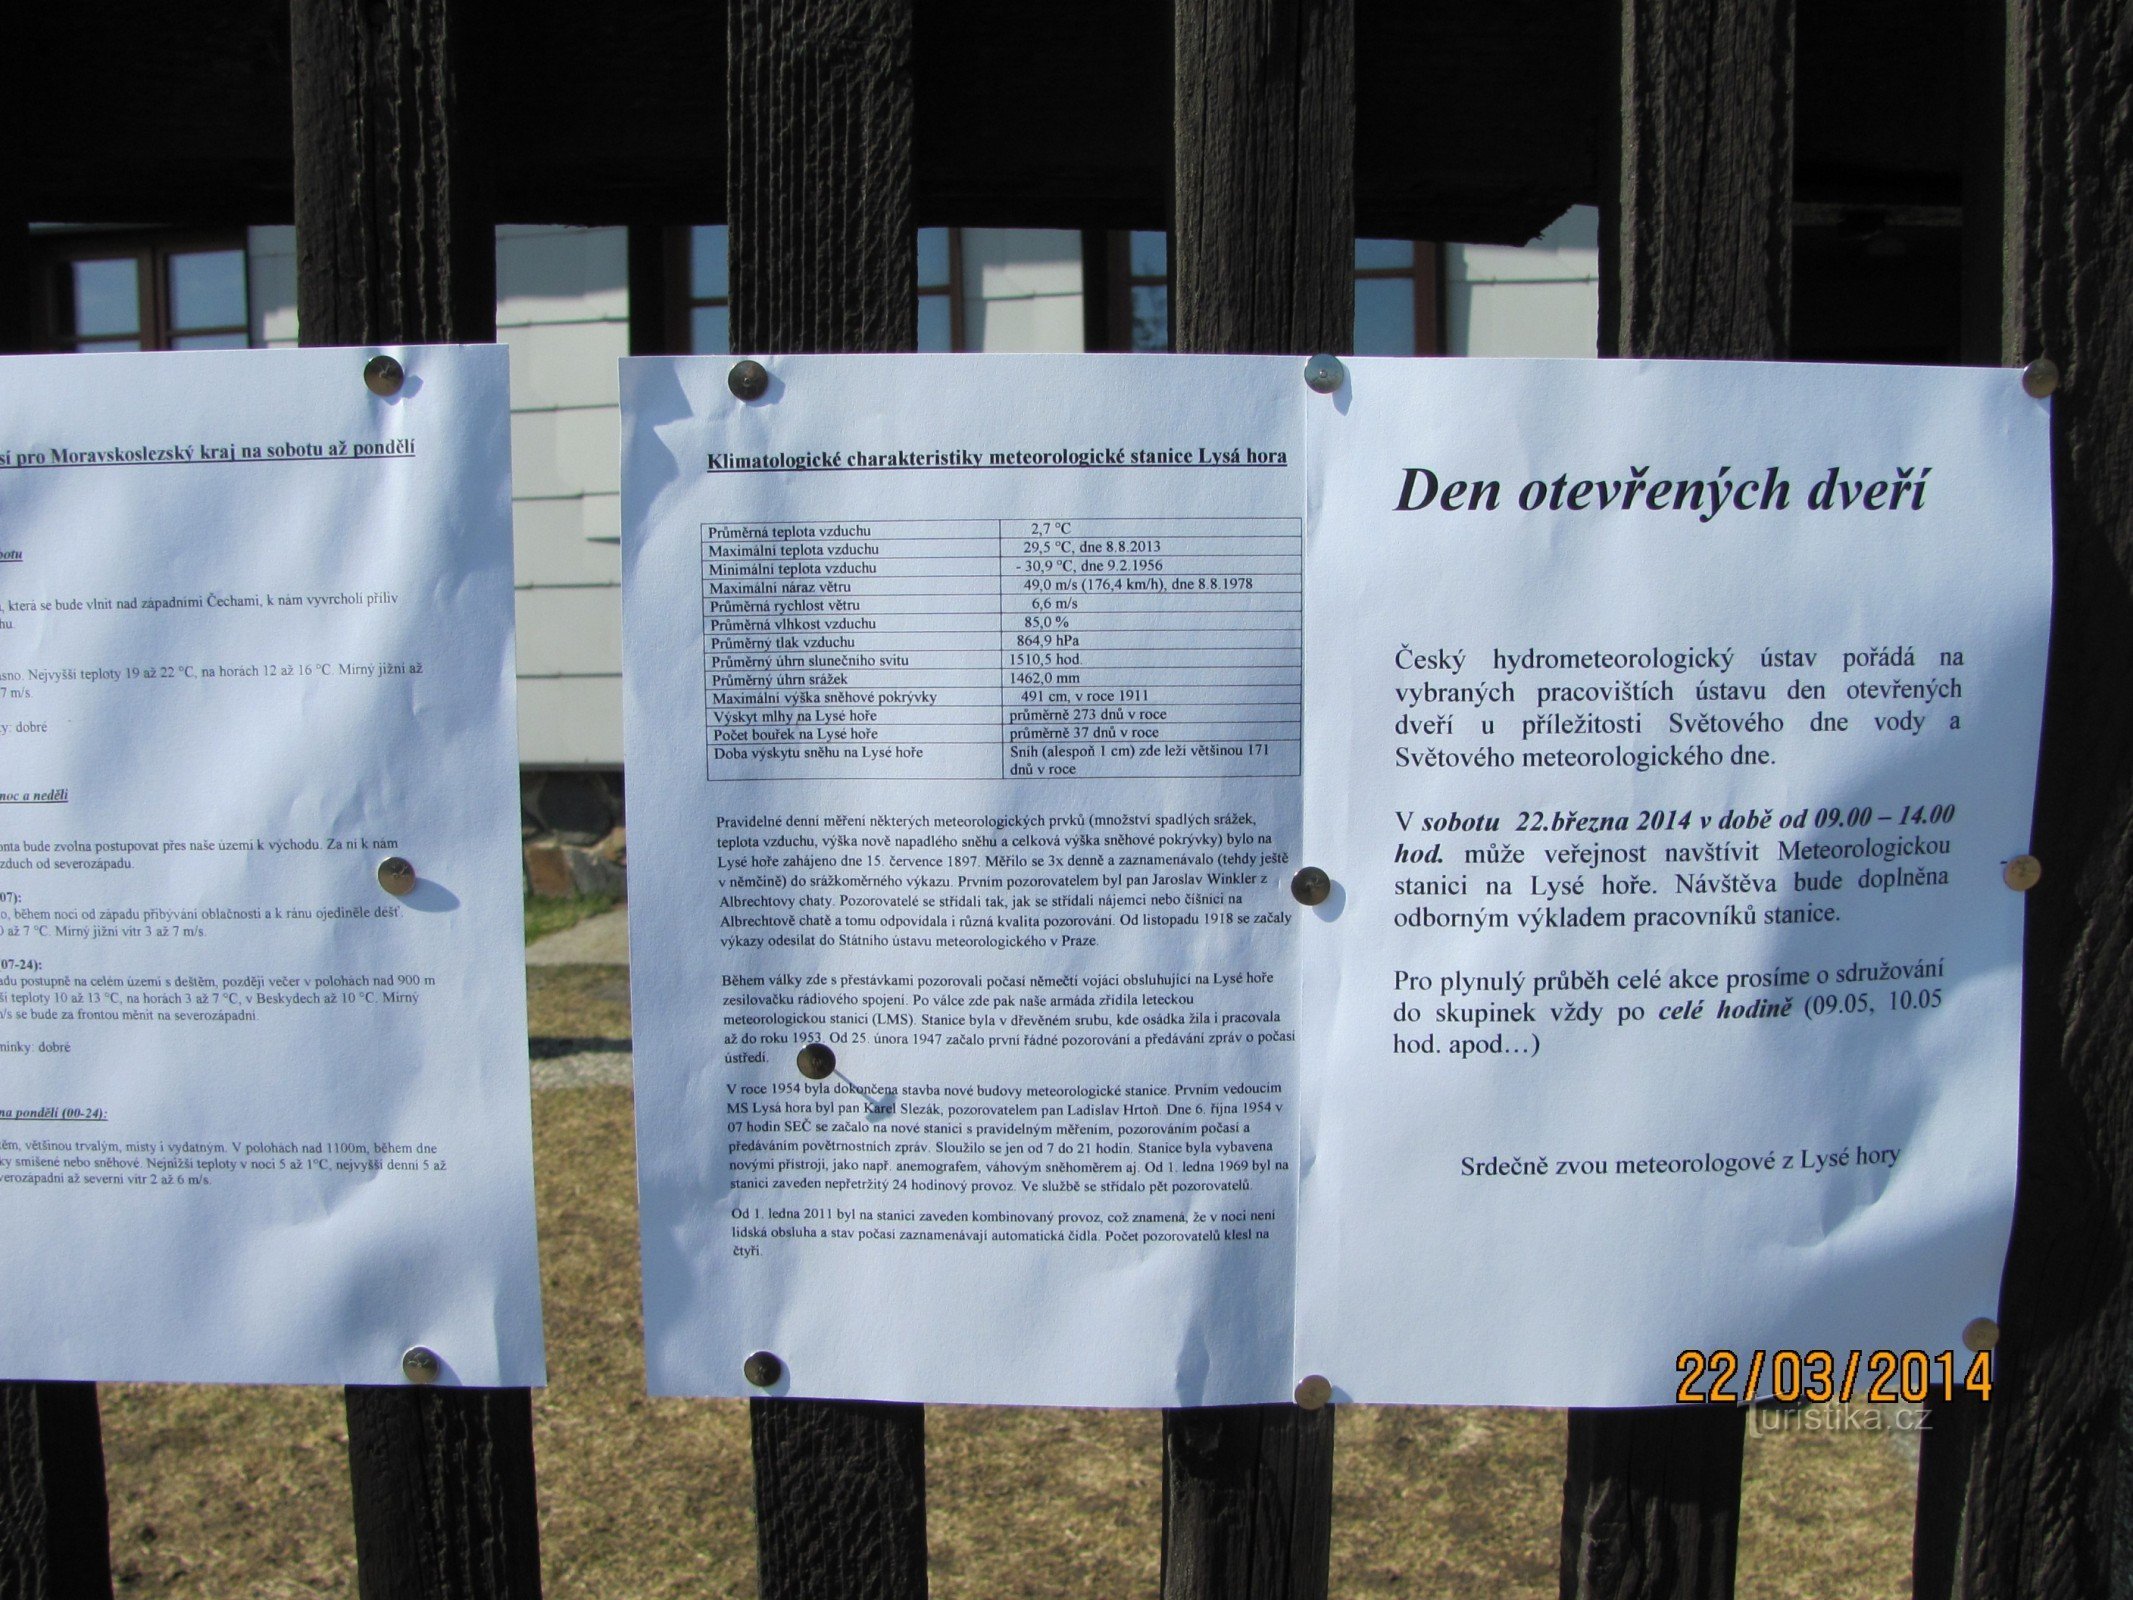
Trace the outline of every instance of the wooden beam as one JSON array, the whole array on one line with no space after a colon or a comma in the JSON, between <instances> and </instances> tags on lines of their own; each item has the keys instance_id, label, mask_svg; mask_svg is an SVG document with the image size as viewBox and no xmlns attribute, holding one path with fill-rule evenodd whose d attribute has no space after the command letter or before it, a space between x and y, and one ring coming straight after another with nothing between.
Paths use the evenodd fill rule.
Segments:
<instances>
[{"instance_id":1,"label":"wooden beam","mask_svg":"<svg viewBox=\"0 0 2133 1600\"><path fill-rule=\"evenodd\" d=\"M0 1382L0 1596L53 1600L66 1596L108 1596L111 1592L107 1500L97 1395L94 1383ZM0 179L0 354L24 353L31 346L34 297L27 221L15 202L12 180ZM7 145L17 147L16 129L9 125Z\"/></svg>"},{"instance_id":2,"label":"wooden beam","mask_svg":"<svg viewBox=\"0 0 2133 1600\"><path fill-rule=\"evenodd\" d=\"M1289 353L1347 349L1353 340L1353 254L1355 231L1355 37L1353 0L1179 0L1176 11L1175 192L1173 210L1174 345L1180 352Z\"/></svg>"},{"instance_id":3,"label":"wooden beam","mask_svg":"<svg viewBox=\"0 0 2133 1600\"><path fill-rule=\"evenodd\" d=\"M32 282L30 240L26 217L14 204L9 185L0 181L0 354L26 353L32 348L34 315L39 286Z\"/></svg>"},{"instance_id":4,"label":"wooden beam","mask_svg":"<svg viewBox=\"0 0 2133 1600\"><path fill-rule=\"evenodd\" d=\"M1356 33L1353 0L1176 0L1172 314L1173 347L1182 352L1307 353L1348 350L1353 342L1353 242L1355 235ZM1171 1410L1165 1413L1162 1595L1165 1600L1320 1600L1328 1589L1335 1409L1272 1405Z\"/></svg>"},{"instance_id":5,"label":"wooden beam","mask_svg":"<svg viewBox=\"0 0 2133 1600\"><path fill-rule=\"evenodd\" d=\"M1569 1412L1559 1591L1568 1600L1707 1600L1733 1595L1746 1412L1736 1406L1673 1409L1575 1410Z\"/></svg>"},{"instance_id":6,"label":"wooden beam","mask_svg":"<svg viewBox=\"0 0 2133 1600\"><path fill-rule=\"evenodd\" d=\"M1163 228L1171 178L1170 11L1145 0L915 0L917 219L926 225ZM84 65L32 76L21 170L37 220L208 224L285 223L291 218L286 0L167 0L129 10L120 28L97 6L47 7L48 60ZM1483 6L1414 5L1411 0L1357 0L1362 79L1358 209L1367 235L1521 242L1593 189L1593 129L1599 89L1588 6L1576 0L1494 0ZM674 225L723 221L725 4L718 0L520 0L495 44L492 165L499 219L514 222ZM1885 0L1907 20L1928 0ZM1857 139L1872 171L1873 127Z\"/></svg>"},{"instance_id":7,"label":"wooden beam","mask_svg":"<svg viewBox=\"0 0 2133 1600\"><path fill-rule=\"evenodd\" d=\"M526 1389L348 1387L346 1394L359 1592L363 1600L536 1600L541 1591L530 1394Z\"/></svg>"},{"instance_id":8,"label":"wooden beam","mask_svg":"<svg viewBox=\"0 0 2133 1600\"><path fill-rule=\"evenodd\" d=\"M1291 1404L1167 1410L1164 1414L1162 1558L1159 1589L1162 1600L1320 1600L1328 1594L1336 1407L1305 1411Z\"/></svg>"},{"instance_id":9,"label":"wooden beam","mask_svg":"<svg viewBox=\"0 0 2133 1600\"><path fill-rule=\"evenodd\" d=\"M0 1382L0 1595L12 1600L70 1600L112 1595L107 1502L96 1388L90 1383Z\"/></svg>"},{"instance_id":10,"label":"wooden beam","mask_svg":"<svg viewBox=\"0 0 2133 1600\"><path fill-rule=\"evenodd\" d=\"M911 0L730 0L726 46L727 176L732 341L735 350L768 355L790 352L910 351L916 344ZM763 1600L923 1600L927 1590L923 1407L765 1398L751 1403L757 1505L758 1591Z\"/></svg>"},{"instance_id":11,"label":"wooden beam","mask_svg":"<svg viewBox=\"0 0 2133 1600\"><path fill-rule=\"evenodd\" d=\"M2121 134L2133 107L2133 5L2126 0L2008 0L2005 361L2053 360L2063 377L2051 401L2056 594L2032 849L2046 876L2028 896L2019 1172L2013 1233L2002 1290L1994 1388L1971 1460L1960 1592L1970 1598L2125 1595L2133 1584L2133 1412L2128 1405L2133 1292L2133 816L2133 730L2124 691L2133 674L2133 301L2133 194Z\"/></svg>"},{"instance_id":12,"label":"wooden beam","mask_svg":"<svg viewBox=\"0 0 2133 1600\"><path fill-rule=\"evenodd\" d=\"M300 339L307 347L495 339L495 243L483 162L468 109L478 45L468 39L465 0L292 0L289 10ZM540 1578L530 1394L526 1390L350 1385L345 1394L360 1594L367 1600L520 1600L540 1594Z\"/></svg>"},{"instance_id":13,"label":"wooden beam","mask_svg":"<svg viewBox=\"0 0 2133 1600\"><path fill-rule=\"evenodd\" d=\"M1605 58L1615 103L1603 134L1599 348L1604 356L1770 359L1785 354L1789 324L1793 182L1794 14L1790 0L1611 0ZM1571 1412L1558 1588L1566 1600L1624 1597L1721 1600L1733 1594L1745 1411L1721 1408Z\"/></svg>"},{"instance_id":14,"label":"wooden beam","mask_svg":"<svg viewBox=\"0 0 2133 1600\"><path fill-rule=\"evenodd\" d=\"M758 1593L762 1600L925 1600L928 1591L923 1406L779 1399L751 1401L758 1535Z\"/></svg>"},{"instance_id":15,"label":"wooden beam","mask_svg":"<svg viewBox=\"0 0 2133 1600\"><path fill-rule=\"evenodd\" d=\"M1600 352L1622 356L1772 359L1787 348L1791 273L1793 0L1613 0L1608 37L1617 102L1603 146Z\"/></svg>"},{"instance_id":16,"label":"wooden beam","mask_svg":"<svg viewBox=\"0 0 2133 1600\"><path fill-rule=\"evenodd\" d=\"M303 344L324 346L392 342L486 342L495 340L495 216L488 204L488 162L463 104L473 93L473 53L466 37L475 8L461 0L291 0L290 19L299 331Z\"/></svg>"},{"instance_id":17,"label":"wooden beam","mask_svg":"<svg viewBox=\"0 0 2133 1600\"><path fill-rule=\"evenodd\" d=\"M766 0L730 0L727 97L732 338L736 351L912 351L917 339L913 137L914 83L911 0L807 0L783 7Z\"/></svg>"}]
</instances>

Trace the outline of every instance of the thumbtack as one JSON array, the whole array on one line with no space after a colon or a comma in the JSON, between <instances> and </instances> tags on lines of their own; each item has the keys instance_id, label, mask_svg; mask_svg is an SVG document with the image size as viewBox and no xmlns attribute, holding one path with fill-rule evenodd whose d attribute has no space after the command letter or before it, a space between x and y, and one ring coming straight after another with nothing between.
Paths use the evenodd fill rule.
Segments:
<instances>
[{"instance_id":1,"label":"thumbtack","mask_svg":"<svg viewBox=\"0 0 2133 1600\"><path fill-rule=\"evenodd\" d=\"M797 1054L796 1066L802 1076L811 1080L819 1080L829 1077L836 1067L836 1055L832 1048L820 1042L813 1042L802 1047Z\"/></svg>"},{"instance_id":2,"label":"thumbtack","mask_svg":"<svg viewBox=\"0 0 2133 1600\"><path fill-rule=\"evenodd\" d=\"M753 401L766 393L769 385L769 374L762 364L752 359L744 359L735 363L729 371L728 384L730 391L742 401Z\"/></svg>"},{"instance_id":3,"label":"thumbtack","mask_svg":"<svg viewBox=\"0 0 2133 1600\"><path fill-rule=\"evenodd\" d=\"M1981 1353L1993 1350L1999 1341L2000 1331L1998 1323L1991 1318L1979 1317L1967 1323L1962 1332L1962 1340L1965 1348L1973 1352Z\"/></svg>"},{"instance_id":4,"label":"thumbtack","mask_svg":"<svg viewBox=\"0 0 2133 1600\"><path fill-rule=\"evenodd\" d=\"M1323 1376L1314 1374L1304 1377L1295 1386L1294 1397L1297 1407L1307 1411L1316 1411L1328 1404L1332 1397L1332 1387L1329 1380Z\"/></svg>"},{"instance_id":5,"label":"thumbtack","mask_svg":"<svg viewBox=\"0 0 2133 1600\"><path fill-rule=\"evenodd\" d=\"M1330 896L1333 882L1325 871L1316 867L1303 867L1292 876L1290 887L1293 898L1303 905L1316 906L1325 902Z\"/></svg>"},{"instance_id":6,"label":"thumbtack","mask_svg":"<svg viewBox=\"0 0 2133 1600\"><path fill-rule=\"evenodd\" d=\"M401 362L388 355L380 354L371 358L364 367L364 383L372 392L382 397L389 397L398 393L403 387L405 375Z\"/></svg>"},{"instance_id":7,"label":"thumbtack","mask_svg":"<svg viewBox=\"0 0 2133 1600\"><path fill-rule=\"evenodd\" d=\"M387 892L402 898L411 893L416 885L417 875L411 863L403 857L393 855L380 862L377 869L378 882Z\"/></svg>"},{"instance_id":8,"label":"thumbtack","mask_svg":"<svg viewBox=\"0 0 2133 1600\"><path fill-rule=\"evenodd\" d=\"M1321 354L1311 357L1304 370L1304 380L1309 388L1320 394L1330 394L1336 392L1346 380L1347 374L1343 364L1335 355Z\"/></svg>"},{"instance_id":9,"label":"thumbtack","mask_svg":"<svg viewBox=\"0 0 2133 1600\"><path fill-rule=\"evenodd\" d=\"M766 1351L757 1351L746 1358L743 1365L744 1376L751 1385L765 1389L775 1386L784 1376L785 1369L782 1361L776 1354Z\"/></svg>"},{"instance_id":10,"label":"thumbtack","mask_svg":"<svg viewBox=\"0 0 2133 1600\"><path fill-rule=\"evenodd\" d=\"M2041 880L2042 872L2041 862L2034 856L2025 854L2013 858L2007 862L2003 870L2003 879L2009 888L2018 892L2028 892Z\"/></svg>"},{"instance_id":11,"label":"thumbtack","mask_svg":"<svg viewBox=\"0 0 2133 1600\"><path fill-rule=\"evenodd\" d=\"M442 1370L442 1362L433 1350L416 1344L405 1351L401 1359L401 1368L409 1382L417 1384L431 1384L437 1380Z\"/></svg>"},{"instance_id":12,"label":"thumbtack","mask_svg":"<svg viewBox=\"0 0 2133 1600\"><path fill-rule=\"evenodd\" d=\"M2056 363L2047 358L2040 358L2028 364L2023 371L2021 380L2024 391L2033 398L2046 398L2055 392L2061 381L2061 375Z\"/></svg>"}]
</instances>

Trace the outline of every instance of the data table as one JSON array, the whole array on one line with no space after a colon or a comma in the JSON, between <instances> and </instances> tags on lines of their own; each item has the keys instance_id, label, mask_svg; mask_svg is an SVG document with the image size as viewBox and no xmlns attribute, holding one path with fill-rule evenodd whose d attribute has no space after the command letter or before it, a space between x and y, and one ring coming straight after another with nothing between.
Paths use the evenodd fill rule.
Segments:
<instances>
[{"instance_id":1,"label":"data table","mask_svg":"<svg viewBox=\"0 0 2133 1600\"><path fill-rule=\"evenodd\" d=\"M1079 517L1062 519L705 523L702 552L707 774L720 779L815 777L980 778L1295 776L1301 768L1302 523L1287 517Z\"/></svg>"}]
</instances>

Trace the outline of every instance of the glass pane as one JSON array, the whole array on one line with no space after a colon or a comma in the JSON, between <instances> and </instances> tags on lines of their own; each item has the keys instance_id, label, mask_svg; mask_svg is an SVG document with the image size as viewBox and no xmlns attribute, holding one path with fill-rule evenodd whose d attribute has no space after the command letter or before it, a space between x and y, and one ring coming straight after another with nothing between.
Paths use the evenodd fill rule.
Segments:
<instances>
[{"instance_id":1,"label":"glass pane","mask_svg":"<svg viewBox=\"0 0 2133 1600\"><path fill-rule=\"evenodd\" d=\"M1356 239L1355 244L1355 266L1360 269L1396 269L1411 268L1414 263L1414 246L1411 241L1383 239Z\"/></svg>"},{"instance_id":2,"label":"glass pane","mask_svg":"<svg viewBox=\"0 0 2133 1600\"><path fill-rule=\"evenodd\" d=\"M241 249L177 254L169 257L168 266L173 328L241 327L247 324L245 254Z\"/></svg>"},{"instance_id":3,"label":"glass pane","mask_svg":"<svg viewBox=\"0 0 2133 1600\"><path fill-rule=\"evenodd\" d=\"M77 351L84 353L128 352L139 351L141 347L138 338L126 338L87 340L79 341L76 346Z\"/></svg>"},{"instance_id":4,"label":"glass pane","mask_svg":"<svg viewBox=\"0 0 2133 1600\"><path fill-rule=\"evenodd\" d=\"M729 294L728 259L728 228L724 225L692 227L690 238L690 299L724 299ZM716 349L723 351L726 347L722 341Z\"/></svg>"},{"instance_id":5,"label":"glass pane","mask_svg":"<svg viewBox=\"0 0 2133 1600\"><path fill-rule=\"evenodd\" d=\"M1165 276L1167 272L1167 233L1160 231L1133 231L1129 237L1129 275L1136 278Z\"/></svg>"},{"instance_id":6,"label":"glass pane","mask_svg":"<svg viewBox=\"0 0 2133 1600\"><path fill-rule=\"evenodd\" d=\"M1132 313L1131 348L1137 351L1166 351L1170 345L1167 294L1167 288L1160 285L1142 285L1131 288L1131 309Z\"/></svg>"},{"instance_id":7,"label":"glass pane","mask_svg":"<svg viewBox=\"0 0 2133 1600\"><path fill-rule=\"evenodd\" d=\"M79 260L72 263L74 294L74 325L77 335L88 336L135 333L140 327L137 261L133 257L113 260Z\"/></svg>"},{"instance_id":8,"label":"glass pane","mask_svg":"<svg viewBox=\"0 0 2133 1600\"><path fill-rule=\"evenodd\" d=\"M949 286L950 277L950 229L938 228L918 228L916 236L917 266L917 283L922 288Z\"/></svg>"},{"instance_id":9,"label":"glass pane","mask_svg":"<svg viewBox=\"0 0 2133 1600\"><path fill-rule=\"evenodd\" d=\"M949 297L944 294L922 294L917 303L917 349L922 352L945 352L952 350L952 315Z\"/></svg>"},{"instance_id":10,"label":"glass pane","mask_svg":"<svg viewBox=\"0 0 2133 1600\"><path fill-rule=\"evenodd\" d=\"M726 306L696 307L690 313L690 349L691 353L708 354L727 353L730 349L730 331L729 310Z\"/></svg>"},{"instance_id":11,"label":"glass pane","mask_svg":"<svg viewBox=\"0 0 2133 1600\"><path fill-rule=\"evenodd\" d=\"M234 331L221 333L174 335L170 342L171 349L182 350L211 349L244 349L250 343L246 334Z\"/></svg>"},{"instance_id":12,"label":"glass pane","mask_svg":"<svg viewBox=\"0 0 2133 1600\"><path fill-rule=\"evenodd\" d=\"M1366 355L1415 355L1415 287L1412 278L1362 279L1356 282L1356 312L1355 353Z\"/></svg>"}]
</instances>

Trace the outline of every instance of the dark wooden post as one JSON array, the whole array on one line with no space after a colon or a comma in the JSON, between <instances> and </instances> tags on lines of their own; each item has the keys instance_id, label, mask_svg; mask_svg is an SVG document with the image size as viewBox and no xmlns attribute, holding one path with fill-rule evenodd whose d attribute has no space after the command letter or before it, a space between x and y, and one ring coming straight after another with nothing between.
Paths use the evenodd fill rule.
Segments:
<instances>
[{"instance_id":1,"label":"dark wooden post","mask_svg":"<svg viewBox=\"0 0 2133 1600\"><path fill-rule=\"evenodd\" d=\"M489 341L495 338L495 220L486 203L486 171L465 110L472 62L463 0L291 0L299 335L306 345ZM539 1553L529 1391L350 1385L346 1398L360 1592L365 1600L520 1600L540 1594Z\"/></svg>"},{"instance_id":2,"label":"dark wooden post","mask_svg":"<svg viewBox=\"0 0 2133 1600\"><path fill-rule=\"evenodd\" d=\"M488 203L488 166L465 108L473 64L466 36L475 7L462 0L291 0L292 81L299 336L306 345L328 346L388 342L487 342L495 340L495 219Z\"/></svg>"},{"instance_id":3,"label":"dark wooden post","mask_svg":"<svg viewBox=\"0 0 2133 1600\"><path fill-rule=\"evenodd\" d=\"M106 1489L96 1390L92 1383L0 1383L0 1596L8 1600L66 1600L112 1594Z\"/></svg>"},{"instance_id":4,"label":"dark wooden post","mask_svg":"<svg viewBox=\"0 0 2133 1600\"><path fill-rule=\"evenodd\" d=\"M2010 358L2004 324L2007 318L2007 179L2009 171L2007 100L2009 0L1964 0L1961 9L1961 247L1960 356L1969 365L1999 365ZM1988 1405L1973 1394L1928 1401L1922 1430L1913 1540L1913 1600L1956 1600L1961 1593L1961 1561L1973 1461Z\"/></svg>"},{"instance_id":5,"label":"dark wooden post","mask_svg":"<svg viewBox=\"0 0 2133 1600\"><path fill-rule=\"evenodd\" d=\"M1299 354L1349 350L1353 341L1355 38L1352 0L1177 0L1175 16L1173 335L1178 352ZM1165 1600L1320 1600L1328 1591L1335 1411L1283 1404L1166 1411L1161 1592Z\"/></svg>"},{"instance_id":6,"label":"dark wooden post","mask_svg":"<svg viewBox=\"0 0 2133 1600\"><path fill-rule=\"evenodd\" d=\"M1770 359L1785 354L1790 320L1794 0L1613 0L1606 25L1613 113L1602 136L1600 350L1611 356ZM1559 1582L1565 1600L1641 1599L1718 1600L1733 1594L1745 1417L1741 1408L1573 1410L1569 1422Z\"/></svg>"},{"instance_id":7,"label":"dark wooden post","mask_svg":"<svg viewBox=\"0 0 2133 1600\"><path fill-rule=\"evenodd\" d=\"M1967 1597L2118 1596L2133 1590L2133 1128L2133 949L2127 938L2133 879L2133 724L2125 705L2133 664L2133 292L2133 177L2122 133L2133 110L2133 8L2126 0L2006 0L2005 361L2053 360L2064 376L2052 403L2056 599L2033 846L2046 875L2028 897L2020 1170L2014 1228L2002 1294L1994 1392L1973 1435L1959 1592Z\"/></svg>"},{"instance_id":8,"label":"dark wooden post","mask_svg":"<svg viewBox=\"0 0 2133 1600\"><path fill-rule=\"evenodd\" d=\"M912 0L729 0L726 113L732 342L736 350L758 353L908 351L916 347ZM923 1407L782 1399L752 1401L761 1600L922 1600L927 1591Z\"/></svg>"},{"instance_id":9,"label":"dark wooden post","mask_svg":"<svg viewBox=\"0 0 2133 1600\"><path fill-rule=\"evenodd\" d=\"M1787 352L1790 307L1794 54L1794 0L1612 0L1605 41L1615 54L1606 75L1615 103L1602 134L1600 352L1610 356L1775 359Z\"/></svg>"},{"instance_id":10,"label":"dark wooden post","mask_svg":"<svg viewBox=\"0 0 2133 1600\"><path fill-rule=\"evenodd\" d=\"M47 1600L111 1594L107 1501L96 1388L93 1383L0 1383L0 1596L8 1600ZM28 229L4 187L0 187L0 353L21 353L29 348L34 287L30 281Z\"/></svg>"}]
</instances>

